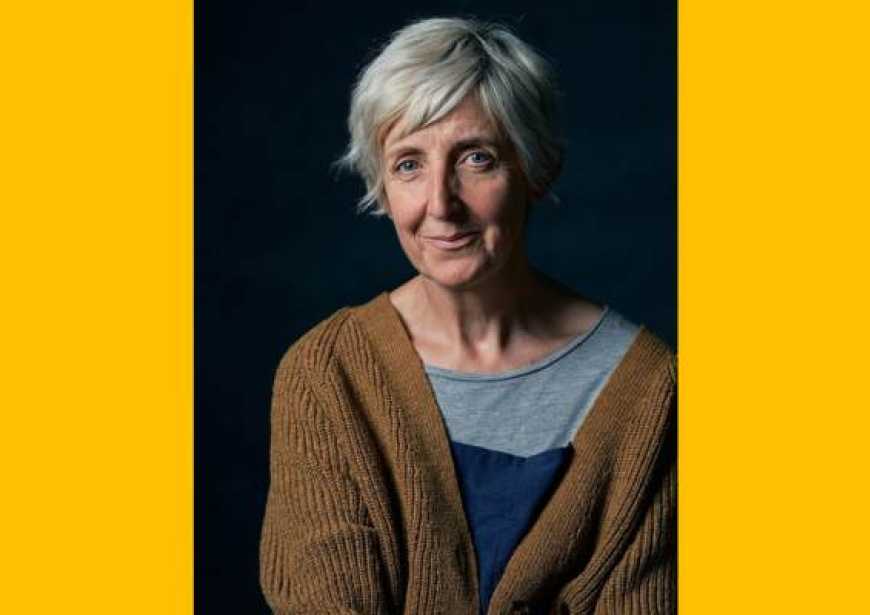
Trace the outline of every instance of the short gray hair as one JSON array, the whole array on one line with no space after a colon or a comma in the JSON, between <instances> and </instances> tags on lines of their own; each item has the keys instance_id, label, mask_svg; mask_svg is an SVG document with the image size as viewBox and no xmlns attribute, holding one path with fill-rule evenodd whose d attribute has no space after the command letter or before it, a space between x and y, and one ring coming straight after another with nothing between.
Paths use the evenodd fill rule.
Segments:
<instances>
[{"instance_id":1,"label":"short gray hair","mask_svg":"<svg viewBox=\"0 0 870 615\"><path fill-rule=\"evenodd\" d=\"M514 146L522 169L533 192L540 196L547 193L561 170L562 156L561 141L555 133L555 109L556 87L553 71L545 59L503 25L458 18L431 18L414 22L396 32L375 58L361 72L353 91L348 122L350 140L347 150L337 164L361 174L368 192L357 203L360 212L369 210L376 215L384 214L383 200L384 196L382 149L387 130L399 120L405 120L405 135L434 123L447 115L470 94L476 94L483 110Z\"/></svg>"}]
</instances>

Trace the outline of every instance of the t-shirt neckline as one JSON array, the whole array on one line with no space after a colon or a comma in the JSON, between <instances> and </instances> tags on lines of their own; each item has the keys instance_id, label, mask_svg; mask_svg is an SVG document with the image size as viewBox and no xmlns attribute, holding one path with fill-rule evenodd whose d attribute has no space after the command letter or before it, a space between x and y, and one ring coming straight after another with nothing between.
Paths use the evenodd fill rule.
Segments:
<instances>
[{"instance_id":1,"label":"t-shirt neckline","mask_svg":"<svg viewBox=\"0 0 870 615\"><path fill-rule=\"evenodd\" d=\"M492 381L505 380L525 376L543 369L551 365L574 350L593 335L600 327L611 311L609 304L605 304L595 324L587 330L577 335L564 345L558 348L546 356L524 366L500 372L490 373L465 372L424 364L424 370L427 375L457 380L470 381Z\"/></svg>"}]
</instances>

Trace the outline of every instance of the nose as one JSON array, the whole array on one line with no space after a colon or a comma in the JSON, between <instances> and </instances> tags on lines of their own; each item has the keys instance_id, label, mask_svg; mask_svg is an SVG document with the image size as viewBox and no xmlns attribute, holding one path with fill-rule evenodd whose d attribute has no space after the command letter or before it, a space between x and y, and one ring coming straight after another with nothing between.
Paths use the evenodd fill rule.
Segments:
<instances>
[{"instance_id":1,"label":"nose","mask_svg":"<svg viewBox=\"0 0 870 615\"><path fill-rule=\"evenodd\" d=\"M448 163L442 163L435 166L430 176L429 194L427 211L432 217L446 219L453 217L461 207L461 202L459 198L459 187L456 175L452 165Z\"/></svg>"}]
</instances>

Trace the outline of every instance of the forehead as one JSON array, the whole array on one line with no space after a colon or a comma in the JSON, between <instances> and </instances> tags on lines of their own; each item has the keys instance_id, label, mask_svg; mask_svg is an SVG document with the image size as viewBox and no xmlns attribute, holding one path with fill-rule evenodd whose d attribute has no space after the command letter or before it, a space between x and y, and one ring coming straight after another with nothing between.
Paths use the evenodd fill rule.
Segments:
<instances>
[{"instance_id":1,"label":"forehead","mask_svg":"<svg viewBox=\"0 0 870 615\"><path fill-rule=\"evenodd\" d=\"M427 144L450 143L471 137L497 141L500 133L482 108L476 98L469 96L448 114L436 122L422 128L409 132L406 118L402 118L389 129L384 140L384 151L387 156L391 150L409 145L422 146Z\"/></svg>"}]
</instances>

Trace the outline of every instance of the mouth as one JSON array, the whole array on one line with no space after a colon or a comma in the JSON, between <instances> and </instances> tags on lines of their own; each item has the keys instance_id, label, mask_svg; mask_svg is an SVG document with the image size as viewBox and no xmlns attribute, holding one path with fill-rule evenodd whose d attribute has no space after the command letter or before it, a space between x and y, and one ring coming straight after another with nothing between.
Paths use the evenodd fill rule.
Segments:
<instances>
[{"instance_id":1,"label":"mouth","mask_svg":"<svg viewBox=\"0 0 870 615\"><path fill-rule=\"evenodd\" d=\"M467 232L455 233L448 235L422 236L424 240L435 247L444 250L456 250L465 247L477 239L479 232L475 231L469 231Z\"/></svg>"}]
</instances>

